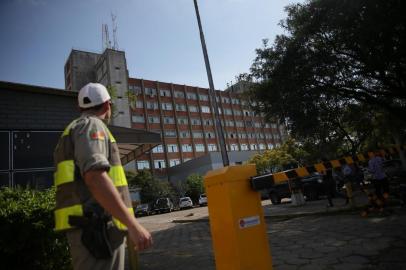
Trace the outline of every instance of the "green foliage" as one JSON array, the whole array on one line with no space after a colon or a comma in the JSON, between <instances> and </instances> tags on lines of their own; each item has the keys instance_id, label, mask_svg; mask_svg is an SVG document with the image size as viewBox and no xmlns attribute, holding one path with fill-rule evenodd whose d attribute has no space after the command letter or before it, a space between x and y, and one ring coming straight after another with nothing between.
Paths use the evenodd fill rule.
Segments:
<instances>
[{"instance_id":1,"label":"green foliage","mask_svg":"<svg viewBox=\"0 0 406 270\"><path fill-rule=\"evenodd\" d=\"M264 153L255 155L247 162L256 164L257 172L258 174L262 174L272 172L272 173L296 167L306 162L309 156L307 152L298 144L292 139L288 139L285 143L280 146L270 150L266 150Z\"/></svg>"},{"instance_id":2,"label":"green foliage","mask_svg":"<svg viewBox=\"0 0 406 270\"><path fill-rule=\"evenodd\" d=\"M203 182L203 176L202 176L198 174L192 174L188 176L186 180L186 195L190 197L191 197L192 201L196 203L198 202L199 195L205 192L204 190L205 190Z\"/></svg>"},{"instance_id":3,"label":"green foliage","mask_svg":"<svg viewBox=\"0 0 406 270\"><path fill-rule=\"evenodd\" d=\"M256 111L265 114L268 119L276 117L285 122L292 136L300 142L308 153L310 160L358 153L377 141L387 143L396 138L401 141L406 135L405 125L406 103L405 89L406 59L406 39L403 38L406 22L403 18L406 7L404 1L394 0L385 1L377 0L346 0L342 1L328 0L311 0L286 7L289 16L281 23L286 34L277 36L271 47L265 39L262 47L256 51L257 55L252 65L250 74L239 76L244 80L252 81L248 98L257 101Z\"/></svg>"},{"instance_id":4,"label":"green foliage","mask_svg":"<svg viewBox=\"0 0 406 270\"><path fill-rule=\"evenodd\" d=\"M16 189L4 188L0 190L0 253L2 269L71 269L70 257L67 240L64 235L53 231L54 221L53 210L55 206L55 190L38 191L26 189Z\"/></svg>"},{"instance_id":5,"label":"green foliage","mask_svg":"<svg viewBox=\"0 0 406 270\"><path fill-rule=\"evenodd\" d=\"M141 193L140 191L141 199L142 203L146 203L153 202L158 198L163 197L167 197L174 198L174 191L172 187L167 180L159 180L153 177L148 170L143 170L138 172L138 174L127 172L127 177L128 183L130 187L136 187L141 188Z\"/></svg>"}]
</instances>

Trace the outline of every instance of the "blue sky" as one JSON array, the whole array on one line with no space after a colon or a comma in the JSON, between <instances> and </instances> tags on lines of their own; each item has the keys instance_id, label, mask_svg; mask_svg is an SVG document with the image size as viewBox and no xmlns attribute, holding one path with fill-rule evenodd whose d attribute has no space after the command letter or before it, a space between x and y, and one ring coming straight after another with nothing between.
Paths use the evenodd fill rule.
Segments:
<instances>
[{"instance_id":1,"label":"blue sky","mask_svg":"<svg viewBox=\"0 0 406 270\"><path fill-rule=\"evenodd\" d=\"M64 88L63 66L72 48L96 52L102 52L102 24L108 24L112 41L111 12L116 15L118 48L125 51L130 77L204 87L208 87L208 83L200 41L193 0L30 0L0 0L0 80L59 88ZM283 8L290 3L304 2L299 0L198 0L201 18L210 60L215 89L224 89L239 73L248 72L255 55L255 49L261 46L263 37L272 40L284 30L277 23L287 16Z\"/></svg>"}]
</instances>

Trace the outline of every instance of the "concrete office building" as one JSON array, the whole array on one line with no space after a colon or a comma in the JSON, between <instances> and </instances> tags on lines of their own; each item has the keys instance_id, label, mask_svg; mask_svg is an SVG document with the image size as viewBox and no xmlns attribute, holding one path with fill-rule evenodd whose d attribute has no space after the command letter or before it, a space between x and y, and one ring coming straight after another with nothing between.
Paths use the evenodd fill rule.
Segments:
<instances>
[{"instance_id":1,"label":"concrete office building","mask_svg":"<svg viewBox=\"0 0 406 270\"><path fill-rule=\"evenodd\" d=\"M219 151L219 139L216 134L215 127L215 116L209 95L209 89L191 86L128 77L125 56L125 52L108 49L103 54L72 50L65 66L66 90L77 90L89 82L100 82L106 85L111 85L118 89L114 103L118 105L118 113L112 124L160 133L162 138L162 144L152 150L137 158L134 169L151 169L156 176L167 177L171 170L167 169L186 162L198 162L197 158ZM227 91L215 91L226 141L226 146L229 153L231 163L239 163L245 161L254 154L280 145L286 133L284 128L276 123L266 123L263 117L255 115L246 102L239 97L243 87L240 83L235 89L231 88ZM127 91L136 98L134 102L128 100ZM172 170L176 178L176 170Z\"/></svg>"},{"instance_id":2,"label":"concrete office building","mask_svg":"<svg viewBox=\"0 0 406 270\"><path fill-rule=\"evenodd\" d=\"M112 87L115 97L114 102L115 112L115 116L112 122L112 125L131 128L130 113L128 103L128 74L125 56L125 52L110 49L106 49L102 54L76 50L72 50L65 64L65 86L66 90L76 91L80 90L83 86L89 82L98 82L104 85Z\"/></svg>"}]
</instances>

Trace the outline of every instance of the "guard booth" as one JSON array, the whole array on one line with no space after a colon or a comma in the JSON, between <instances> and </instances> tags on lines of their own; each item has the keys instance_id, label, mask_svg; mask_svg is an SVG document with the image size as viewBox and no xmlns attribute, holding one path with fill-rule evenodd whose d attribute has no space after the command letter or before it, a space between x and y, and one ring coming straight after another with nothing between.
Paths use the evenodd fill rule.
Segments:
<instances>
[{"instance_id":1,"label":"guard booth","mask_svg":"<svg viewBox=\"0 0 406 270\"><path fill-rule=\"evenodd\" d=\"M253 163L246 165L240 165L230 166L211 171L207 173L204 179L204 183L208 200L208 206L212 239L217 270L272 270L272 262L268 238L266 231L266 227L260 197L260 193L252 189L250 183L252 177L256 175L256 167Z\"/></svg>"}]
</instances>

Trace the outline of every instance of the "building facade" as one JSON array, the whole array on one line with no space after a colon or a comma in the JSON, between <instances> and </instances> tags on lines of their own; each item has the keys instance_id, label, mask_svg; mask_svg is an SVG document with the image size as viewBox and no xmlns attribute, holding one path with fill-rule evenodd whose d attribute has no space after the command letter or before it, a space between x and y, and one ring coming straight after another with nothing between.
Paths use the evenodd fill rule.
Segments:
<instances>
[{"instance_id":1,"label":"building facade","mask_svg":"<svg viewBox=\"0 0 406 270\"><path fill-rule=\"evenodd\" d=\"M118 111L113 121L113 125L129 127L142 130L156 132L161 134L162 144L137 159L133 168L138 170L147 169L152 170L156 176L166 176L169 168L175 166L219 150L219 139L216 135L214 106L211 102L215 100L209 98L209 89L184 85L133 78L129 79L124 52L107 49L104 53L98 54L74 50L73 49L65 65L65 75L66 89L76 91L89 82L99 82L119 90L113 102L117 105ZM259 152L280 145L286 133L284 129L276 123L266 123L263 117L255 115L248 104L240 98L241 90L239 86L239 91L220 91L216 90L215 99L219 106L219 111L224 132L227 150L231 152ZM128 100L128 96L133 96L132 100Z\"/></svg>"}]
</instances>

